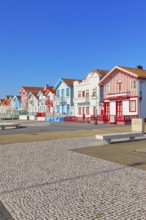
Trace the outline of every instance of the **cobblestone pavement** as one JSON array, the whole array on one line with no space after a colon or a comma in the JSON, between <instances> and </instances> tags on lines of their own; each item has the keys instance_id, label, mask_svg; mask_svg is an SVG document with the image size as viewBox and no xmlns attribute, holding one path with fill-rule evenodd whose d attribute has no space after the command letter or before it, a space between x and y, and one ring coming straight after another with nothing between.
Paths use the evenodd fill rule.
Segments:
<instances>
[{"instance_id":1,"label":"cobblestone pavement","mask_svg":"<svg viewBox=\"0 0 146 220\"><path fill-rule=\"evenodd\" d=\"M0 145L0 199L14 220L146 220L146 172L141 170L125 166L69 151L69 149L81 147L96 146L102 144L93 137L86 138L74 138L70 139L25 143L21 143L6 145Z\"/></svg>"}]
</instances>

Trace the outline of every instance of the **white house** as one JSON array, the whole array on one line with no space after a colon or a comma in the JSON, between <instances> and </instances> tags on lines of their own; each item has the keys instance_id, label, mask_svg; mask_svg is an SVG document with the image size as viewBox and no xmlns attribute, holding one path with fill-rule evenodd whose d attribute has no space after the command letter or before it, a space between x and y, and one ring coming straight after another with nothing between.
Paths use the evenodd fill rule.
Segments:
<instances>
[{"instance_id":1,"label":"white house","mask_svg":"<svg viewBox=\"0 0 146 220\"><path fill-rule=\"evenodd\" d=\"M123 67L119 66L116 66L100 81L99 86L103 86L104 92L104 105L102 114L98 116L98 123L111 123L123 124L127 123L131 121L131 118L136 117L146 118L146 70L144 70L142 66L138 66L135 68Z\"/></svg>"},{"instance_id":2,"label":"white house","mask_svg":"<svg viewBox=\"0 0 146 220\"><path fill-rule=\"evenodd\" d=\"M33 91L29 93L27 101L28 105L28 109L29 115L36 115L36 114L38 111L38 95L37 97L38 92L36 92L38 91L34 92Z\"/></svg>"},{"instance_id":3,"label":"white house","mask_svg":"<svg viewBox=\"0 0 146 220\"><path fill-rule=\"evenodd\" d=\"M45 104L46 100L46 96L44 95L44 91L42 90L40 90L37 95L38 97L38 112L42 113L46 113L46 105Z\"/></svg>"},{"instance_id":4,"label":"white house","mask_svg":"<svg viewBox=\"0 0 146 220\"><path fill-rule=\"evenodd\" d=\"M103 92L102 87L99 87L98 85L99 81L109 72L106 70L97 69L88 73L86 77L81 81L75 81L74 84L74 116L82 120L89 120L89 121L94 119L94 117L101 113L101 104L103 101Z\"/></svg>"}]
</instances>

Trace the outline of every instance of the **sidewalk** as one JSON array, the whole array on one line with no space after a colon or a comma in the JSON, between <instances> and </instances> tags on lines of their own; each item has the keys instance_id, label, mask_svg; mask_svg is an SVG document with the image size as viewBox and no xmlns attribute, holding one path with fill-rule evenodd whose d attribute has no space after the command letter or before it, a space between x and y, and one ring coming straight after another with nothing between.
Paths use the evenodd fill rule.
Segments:
<instances>
[{"instance_id":1,"label":"sidewalk","mask_svg":"<svg viewBox=\"0 0 146 220\"><path fill-rule=\"evenodd\" d=\"M0 135L0 145L3 144L18 143L25 142L29 142L47 140L52 140L68 138L83 137L87 137L94 136L97 134L112 133L119 132L123 132L130 131L131 127L129 126L124 126L116 127L112 126L107 128L106 128L83 130L64 131L48 132L34 133L24 134L20 134Z\"/></svg>"},{"instance_id":2,"label":"sidewalk","mask_svg":"<svg viewBox=\"0 0 146 220\"><path fill-rule=\"evenodd\" d=\"M146 137L142 137L144 138L137 139L135 142L125 141L116 142L112 144L108 145L103 145L99 147L94 147L82 148L74 149L74 151L80 153L89 155L93 157L100 158L106 160L111 161L129 166L135 167L141 169L146 170ZM98 129L84 130L70 131L52 132L34 133L26 134L4 135L0 135L0 145L7 144L18 143L39 141L52 140L71 138L86 137L90 137L94 136L98 134L111 133L115 133L126 132L131 131L131 126L129 125L130 126L112 127Z\"/></svg>"}]
</instances>

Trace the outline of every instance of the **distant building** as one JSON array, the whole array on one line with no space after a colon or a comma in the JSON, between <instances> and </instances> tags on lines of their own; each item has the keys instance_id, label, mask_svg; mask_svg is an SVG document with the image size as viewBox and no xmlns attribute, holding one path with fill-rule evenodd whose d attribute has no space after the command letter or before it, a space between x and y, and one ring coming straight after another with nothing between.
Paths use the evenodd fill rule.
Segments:
<instances>
[{"instance_id":1,"label":"distant building","mask_svg":"<svg viewBox=\"0 0 146 220\"><path fill-rule=\"evenodd\" d=\"M22 88L20 90L21 100L20 107L26 109L28 108L28 96L30 92L37 92L44 89L42 88L44 87L36 87L22 86Z\"/></svg>"},{"instance_id":2,"label":"distant building","mask_svg":"<svg viewBox=\"0 0 146 220\"><path fill-rule=\"evenodd\" d=\"M46 98L45 102L46 116L53 116L55 112L55 96L56 92L53 87L54 86L47 86L46 88L45 86L44 93L44 94Z\"/></svg>"},{"instance_id":3,"label":"distant building","mask_svg":"<svg viewBox=\"0 0 146 220\"><path fill-rule=\"evenodd\" d=\"M55 112L59 114L61 114L65 116L70 116L74 114L73 97L74 94L73 89L73 85L74 81L78 81L75 79L68 79L62 78L58 80L58 81L54 87L55 91L56 89L55 106Z\"/></svg>"},{"instance_id":4,"label":"distant building","mask_svg":"<svg viewBox=\"0 0 146 220\"><path fill-rule=\"evenodd\" d=\"M38 111L38 95L37 97L38 92L34 91L36 92L33 91L31 92L30 92L27 99L28 111L29 115L34 115L35 116Z\"/></svg>"},{"instance_id":5,"label":"distant building","mask_svg":"<svg viewBox=\"0 0 146 220\"><path fill-rule=\"evenodd\" d=\"M20 104L21 96L13 96L10 102L10 105L13 109L18 110L19 110L20 106Z\"/></svg>"}]
</instances>

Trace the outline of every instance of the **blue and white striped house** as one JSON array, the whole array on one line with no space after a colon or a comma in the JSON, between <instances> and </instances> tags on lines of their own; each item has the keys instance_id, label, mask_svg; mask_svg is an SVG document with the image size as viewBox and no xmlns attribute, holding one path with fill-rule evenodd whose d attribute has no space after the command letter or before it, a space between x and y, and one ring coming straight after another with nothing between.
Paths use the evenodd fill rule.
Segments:
<instances>
[{"instance_id":1,"label":"blue and white striped house","mask_svg":"<svg viewBox=\"0 0 146 220\"><path fill-rule=\"evenodd\" d=\"M65 116L70 116L74 114L73 105L73 96L74 92L73 91L73 82L79 80L72 79L68 79L60 78L54 87L55 91L56 89L55 106L55 112L59 114L61 114Z\"/></svg>"},{"instance_id":2,"label":"blue and white striped house","mask_svg":"<svg viewBox=\"0 0 146 220\"><path fill-rule=\"evenodd\" d=\"M19 110L20 106L20 102L21 98L20 96L13 96L13 97L10 102L10 106L16 110Z\"/></svg>"}]
</instances>

